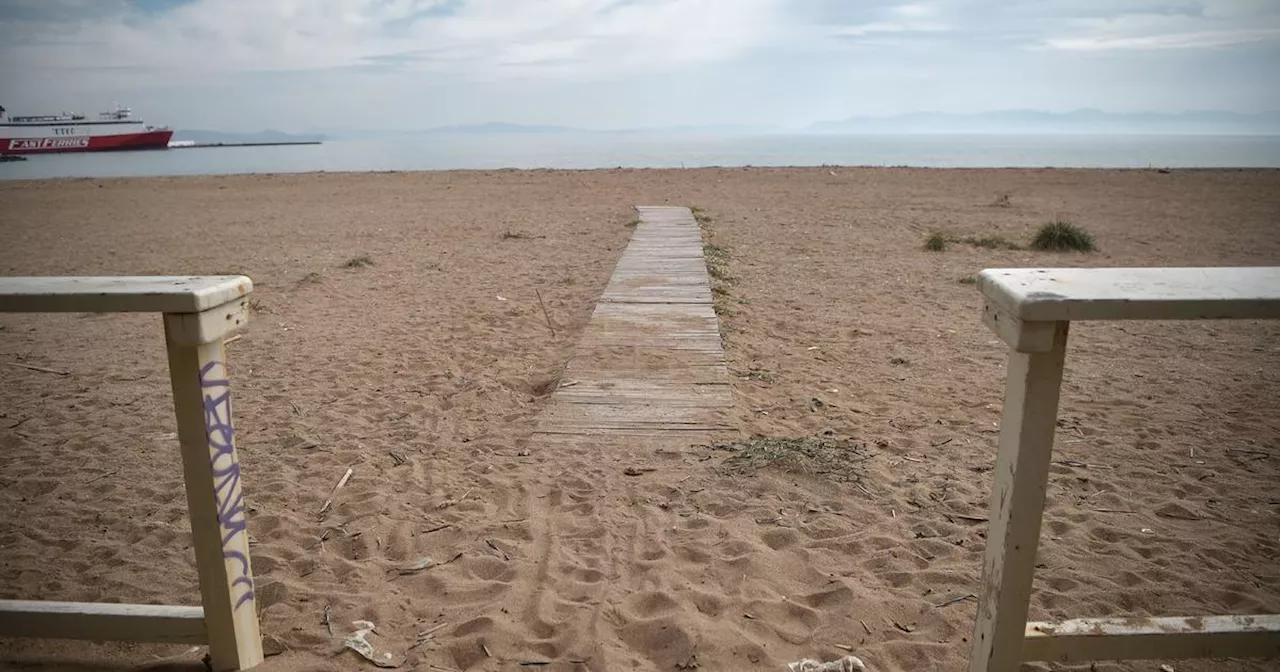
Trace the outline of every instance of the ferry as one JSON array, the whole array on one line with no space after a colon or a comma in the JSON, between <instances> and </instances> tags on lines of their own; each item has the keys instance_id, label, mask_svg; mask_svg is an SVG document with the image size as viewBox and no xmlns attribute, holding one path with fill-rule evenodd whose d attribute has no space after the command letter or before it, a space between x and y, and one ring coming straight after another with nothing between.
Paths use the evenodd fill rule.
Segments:
<instances>
[{"instance_id":1,"label":"ferry","mask_svg":"<svg viewBox=\"0 0 1280 672\"><path fill-rule=\"evenodd\" d=\"M0 105L0 152L11 154L153 149L163 149L168 147L173 132L171 128L152 126L131 117L132 113L128 107L118 107L112 111L100 113L97 119L88 119L82 114L65 113L28 116L6 116L6 110Z\"/></svg>"}]
</instances>

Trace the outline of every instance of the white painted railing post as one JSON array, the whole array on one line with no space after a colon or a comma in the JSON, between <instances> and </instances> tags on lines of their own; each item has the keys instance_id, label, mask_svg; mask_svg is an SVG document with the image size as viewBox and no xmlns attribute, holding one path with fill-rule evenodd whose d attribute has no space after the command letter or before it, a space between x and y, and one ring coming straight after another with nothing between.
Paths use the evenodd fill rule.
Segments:
<instances>
[{"instance_id":1,"label":"white painted railing post","mask_svg":"<svg viewBox=\"0 0 1280 672\"><path fill-rule=\"evenodd\" d=\"M987 534L982 587L972 644L969 672L1012 672L1019 669L1052 452L1068 330L1068 322L1020 324L1018 328L1027 333L1008 339L1013 343L1022 343L1039 352L1010 351L1003 414ZM1051 339L1033 338L1034 334L1051 335Z\"/></svg>"},{"instance_id":2,"label":"white painted railing post","mask_svg":"<svg viewBox=\"0 0 1280 672\"><path fill-rule=\"evenodd\" d=\"M1280 319L1280 267L1237 268L989 269L979 274L978 285L985 299L983 321L1011 347L1005 403L991 502L982 587L972 645L970 672L1014 672L1025 659L1077 662L1107 659L1242 657L1280 657L1280 615L1258 615L1104 618L1073 619L1059 622L1026 622L1051 459L1069 321L1099 320Z\"/></svg>"},{"instance_id":3,"label":"white painted railing post","mask_svg":"<svg viewBox=\"0 0 1280 672\"><path fill-rule=\"evenodd\" d=\"M230 388L226 365L223 322L232 319L225 312L211 311L197 314L165 314L165 326L170 372L194 547L212 667L215 672L250 668L262 661L263 657L250 560L246 512L232 425Z\"/></svg>"}]
</instances>

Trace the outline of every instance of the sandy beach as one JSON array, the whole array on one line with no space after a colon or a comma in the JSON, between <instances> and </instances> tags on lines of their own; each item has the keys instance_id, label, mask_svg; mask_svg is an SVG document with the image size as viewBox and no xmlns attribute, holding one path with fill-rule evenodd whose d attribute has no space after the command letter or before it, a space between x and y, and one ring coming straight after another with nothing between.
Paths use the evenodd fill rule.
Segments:
<instances>
[{"instance_id":1,"label":"sandy beach","mask_svg":"<svg viewBox=\"0 0 1280 672\"><path fill-rule=\"evenodd\" d=\"M261 623L270 654L263 672L375 669L339 644L358 618L377 623L371 642L406 670L783 670L791 660L858 655L874 672L964 669L975 610L1003 391L1005 347L982 323L974 273L996 267L1280 265L1280 170L954 170L821 168L794 169L503 171L66 180L0 183L0 275L247 274L255 283L252 323L228 349ZM1038 620L1111 615L1280 614L1280 322L1073 323L1031 617ZM160 320L157 315L0 315L0 508L0 598L197 604L198 597ZM593 464L532 439L533 430L632 230L635 204L696 206L705 216L708 241L726 251L719 320L734 389L727 445L754 437L822 437L855 448L860 460L845 470L744 469L716 445L660 451L642 441ZM0 638L0 667L42 670L202 670L203 648ZM923 250L926 235L999 236L1024 245L1043 222L1066 218L1095 235L1098 253L1059 254L954 243L942 253ZM1275 661L1170 662L1180 672L1271 670ZM1156 671L1161 661L1096 664L1100 671ZM348 467L354 474L323 515L320 508ZM398 571L424 555L441 564L421 572Z\"/></svg>"}]
</instances>

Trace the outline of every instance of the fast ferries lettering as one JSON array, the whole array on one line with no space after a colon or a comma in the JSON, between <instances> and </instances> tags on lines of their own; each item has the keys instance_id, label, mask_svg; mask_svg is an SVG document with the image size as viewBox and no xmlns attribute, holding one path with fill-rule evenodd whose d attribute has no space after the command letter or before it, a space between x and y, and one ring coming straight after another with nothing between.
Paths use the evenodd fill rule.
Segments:
<instances>
[{"instance_id":1,"label":"fast ferries lettering","mask_svg":"<svg viewBox=\"0 0 1280 672\"><path fill-rule=\"evenodd\" d=\"M48 138L10 139L8 150L44 150L78 148L85 148L89 146L89 138Z\"/></svg>"}]
</instances>

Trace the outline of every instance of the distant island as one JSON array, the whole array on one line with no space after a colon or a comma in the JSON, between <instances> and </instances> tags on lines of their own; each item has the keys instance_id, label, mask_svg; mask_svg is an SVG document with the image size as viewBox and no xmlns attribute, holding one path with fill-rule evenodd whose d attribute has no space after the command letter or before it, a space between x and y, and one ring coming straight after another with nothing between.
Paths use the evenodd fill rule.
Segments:
<instances>
[{"instance_id":1,"label":"distant island","mask_svg":"<svg viewBox=\"0 0 1280 672\"><path fill-rule=\"evenodd\" d=\"M812 124L805 131L816 133L844 134L995 133L1053 134L1058 133L1123 134L1241 134L1280 135L1280 112L1275 111L1251 114L1219 111L1113 113L1089 109L1068 112L1049 112L1033 110L1012 110L965 114L922 112L881 117L857 116L838 121L825 121Z\"/></svg>"},{"instance_id":2,"label":"distant island","mask_svg":"<svg viewBox=\"0 0 1280 672\"><path fill-rule=\"evenodd\" d=\"M1218 111L1154 112L1120 113L1089 109L1064 112L1029 110L1008 110L966 114L923 112L884 116L853 116L842 120L820 121L801 127L734 124L670 126L639 128L589 129L566 126L494 122L440 126L418 129L350 129L324 128L306 133L292 133L270 130L255 132L230 132L206 130L184 130L176 132L173 140L206 143L302 142L334 139L361 140L427 135L547 135L558 134L711 135L730 136L818 134L861 135L958 134L1029 134L1246 135L1280 135L1280 111L1249 113Z\"/></svg>"}]
</instances>

